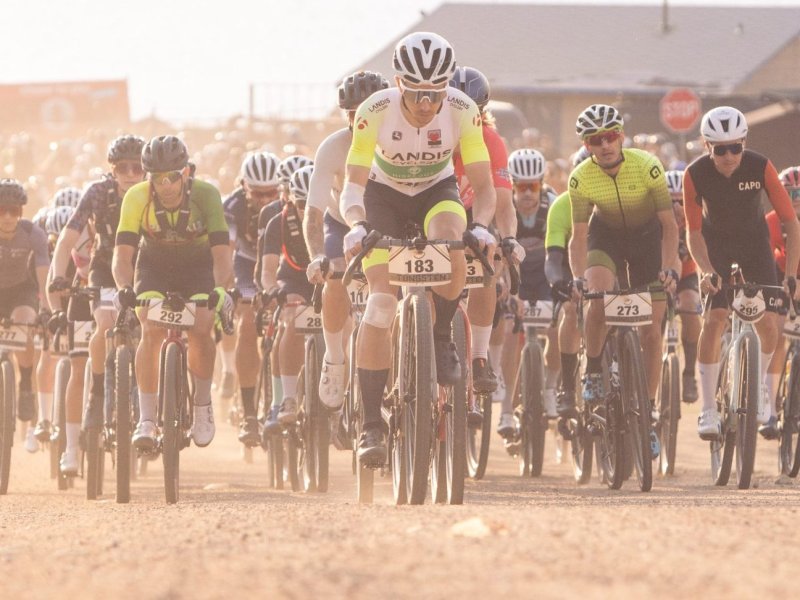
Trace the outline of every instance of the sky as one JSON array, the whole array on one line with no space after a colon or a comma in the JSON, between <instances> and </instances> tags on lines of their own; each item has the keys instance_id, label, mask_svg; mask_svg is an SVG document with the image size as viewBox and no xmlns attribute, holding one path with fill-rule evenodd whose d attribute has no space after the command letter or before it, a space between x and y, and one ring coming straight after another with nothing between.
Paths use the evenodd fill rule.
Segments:
<instances>
[{"instance_id":1,"label":"sky","mask_svg":"<svg viewBox=\"0 0 800 600\"><path fill-rule=\"evenodd\" d=\"M132 119L152 115L175 121L210 121L247 110L249 82L267 82L259 91L283 89L287 84L331 91L330 104L334 104L332 84L419 21L422 13L435 10L442 0L204 0L139 0L129 3L100 0L2 0L4 28L0 40L0 83L17 83L109 79L128 79ZM670 0L670 5L800 6L799 0ZM613 0L610 4L662 5L662 0ZM593 0L553 0L529 3L550 4L588 4Z\"/></svg>"}]
</instances>

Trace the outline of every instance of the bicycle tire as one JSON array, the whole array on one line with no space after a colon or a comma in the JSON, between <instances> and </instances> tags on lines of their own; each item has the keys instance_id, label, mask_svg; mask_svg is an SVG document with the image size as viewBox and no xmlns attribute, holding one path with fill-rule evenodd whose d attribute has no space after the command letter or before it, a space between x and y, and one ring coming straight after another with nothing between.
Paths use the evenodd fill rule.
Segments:
<instances>
[{"instance_id":1,"label":"bicycle tire","mask_svg":"<svg viewBox=\"0 0 800 600\"><path fill-rule=\"evenodd\" d=\"M543 467L545 442L548 425L543 405L543 389L544 377L543 354L541 348L538 343L526 344L520 364L519 389L521 406L523 407L521 423L522 435L522 442L520 455L521 467L520 471L523 476L540 477Z\"/></svg>"},{"instance_id":2,"label":"bicycle tire","mask_svg":"<svg viewBox=\"0 0 800 600\"><path fill-rule=\"evenodd\" d=\"M305 363L304 367L305 377L305 388L304 401L305 415L303 436L305 443L305 459L303 477L305 491L327 492L328 487L329 443L330 426L327 412L323 409L319 395L319 388L324 350L324 338L319 334L309 337L306 342Z\"/></svg>"},{"instance_id":3,"label":"bicycle tire","mask_svg":"<svg viewBox=\"0 0 800 600\"><path fill-rule=\"evenodd\" d=\"M630 329L623 333L622 351L625 358L622 362L623 397L625 404L625 412L629 425L628 429L632 444L634 464L638 484L641 491L650 491L652 487L653 471L652 473L653 462L651 446L651 410L641 346L637 331Z\"/></svg>"},{"instance_id":4,"label":"bicycle tire","mask_svg":"<svg viewBox=\"0 0 800 600\"><path fill-rule=\"evenodd\" d=\"M87 500L96 500L99 494L100 460L100 456L104 450L101 441L101 433L96 429L90 429L85 431L86 452L86 496ZM91 357L86 362L84 370L83 401L84 411L90 399L92 378L91 363Z\"/></svg>"},{"instance_id":5,"label":"bicycle tire","mask_svg":"<svg viewBox=\"0 0 800 600\"><path fill-rule=\"evenodd\" d=\"M182 445L182 431L183 421L180 409L181 399L184 393L182 382L182 375L184 367L180 349L176 343L167 343L163 356L163 363L162 370L163 384L160 388L163 426L162 433L162 457L164 473L165 499L168 504L178 503L179 495L180 452Z\"/></svg>"},{"instance_id":6,"label":"bicycle tire","mask_svg":"<svg viewBox=\"0 0 800 600\"><path fill-rule=\"evenodd\" d=\"M624 419L619 391L612 389L612 381L608 376L604 382L606 391L605 400L600 408L594 410L603 410L602 416L605 420L605 424L599 426L600 434L595 444L595 449L598 468L598 478L611 489L619 489L623 484L626 473L626 446L624 432ZM609 375L614 355L615 338L612 334L608 336L603 353L603 372Z\"/></svg>"},{"instance_id":7,"label":"bicycle tire","mask_svg":"<svg viewBox=\"0 0 800 600\"><path fill-rule=\"evenodd\" d=\"M680 417L680 384L679 361L676 353L671 353L662 361L661 382L659 388L658 397L660 417L658 424L658 434L661 446L661 451L658 461L660 473L665 476L670 476L674 474L676 456L677 436Z\"/></svg>"},{"instance_id":8,"label":"bicycle tire","mask_svg":"<svg viewBox=\"0 0 800 600\"><path fill-rule=\"evenodd\" d=\"M132 433L131 404L132 360L132 352L127 346L117 348L114 368L115 372L114 406L115 418L115 442L114 447L116 471L116 502L122 504L130 502L130 486L132 470L136 468L134 462L132 467Z\"/></svg>"},{"instance_id":9,"label":"bicycle tire","mask_svg":"<svg viewBox=\"0 0 800 600\"><path fill-rule=\"evenodd\" d=\"M568 429L574 477L576 483L583 485L591 481L594 455L594 447L593 437L587 426L586 413L581 391L579 369L576 373L574 386L577 417L564 421L562 425ZM562 426L560 421L559 426Z\"/></svg>"},{"instance_id":10,"label":"bicycle tire","mask_svg":"<svg viewBox=\"0 0 800 600\"><path fill-rule=\"evenodd\" d=\"M792 398L789 416L789 427L795 450L793 460L788 473L789 477L796 477L800 471L800 358L796 354L793 363L793 368L797 368L791 389Z\"/></svg>"},{"instance_id":11,"label":"bicycle tire","mask_svg":"<svg viewBox=\"0 0 800 600\"><path fill-rule=\"evenodd\" d=\"M269 441L271 473L272 487L277 490L282 490L284 487L284 462L283 441L282 434L269 435Z\"/></svg>"},{"instance_id":12,"label":"bicycle tire","mask_svg":"<svg viewBox=\"0 0 800 600\"><path fill-rule=\"evenodd\" d=\"M731 388L728 370L728 350L723 350L722 354L723 358L718 379L716 398L717 408L721 415L722 433L721 438L709 442L711 461L712 479L715 485L724 487L728 483L732 467L733 457L736 440L735 434L729 430L728 424L731 420L729 415L731 406L730 395Z\"/></svg>"},{"instance_id":13,"label":"bicycle tire","mask_svg":"<svg viewBox=\"0 0 800 600\"><path fill-rule=\"evenodd\" d=\"M431 497L432 501L437 504L446 503L447 499L447 453L445 437L446 433L445 414L453 400L452 387L437 386L438 396L438 405L434 419L434 435L432 439L432 455L430 465L430 475Z\"/></svg>"},{"instance_id":14,"label":"bicycle tire","mask_svg":"<svg viewBox=\"0 0 800 600\"><path fill-rule=\"evenodd\" d=\"M406 466L402 444L403 431L400 416L403 409L403 402L398 391L400 383L400 359L402 352L399 319L395 318L391 332L392 357L390 375L388 381L393 383L393 402L389 424L389 432L387 447L387 451L390 458L390 468L392 479L393 497L396 505L404 505L408 503L408 496L406 482ZM403 306L403 315L407 314L407 307Z\"/></svg>"},{"instance_id":15,"label":"bicycle tire","mask_svg":"<svg viewBox=\"0 0 800 600\"><path fill-rule=\"evenodd\" d=\"M4 359L0 364L0 402L0 495L7 494L9 485L11 456L15 424L15 386L13 366L9 360Z\"/></svg>"},{"instance_id":16,"label":"bicycle tire","mask_svg":"<svg viewBox=\"0 0 800 600\"><path fill-rule=\"evenodd\" d=\"M357 497L358 502L362 504L371 504L374 499L374 488L375 470L360 464L357 457L357 450L358 442L362 429L362 425L364 417L357 372L355 364L355 342L357 337L358 325L356 325L352 334L351 341L350 381L350 390L347 400L348 422L348 432L351 437L352 466L353 472L356 477Z\"/></svg>"},{"instance_id":17,"label":"bicycle tire","mask_svg":"<svg viewBox=\"0 0 800 600\"><path fill-rule=\"evenodd\" d=\"M739 406L744 407L744 411L739 410L736 443L736 469L738 489L749 489L751 482L755 460L758 427L757 416L757 410L760 392L758 363L759 357L759 345L754 333L751 336L749 332L742 341L740 349L740 359L742 366L740 373L740 390L743 394Z\"/></svg>"},{"instance_id":18,"label":"bicycle tire","mask_svg":"<svg viewBox=\"0 0 800 600\"><path fill-rule=\"evenodd\" d=\"M293 426L288 432L285 439L287 460L285 465L286 475L290 484L292 491L295 492L302 490L301 479L301 470L299 460L301 446L296 429Z\"/></svg>"},{"instance_id":19,"label":"bicycle tire","mask_svg":"<svg viewBox=\"0 0 800 600\"><path fill-rule=\"evenodd\" d=\"M54 393L54 406L57 411L57 420L54 420L58 427L56 442L56 455L60 465L60 458L66 450L66 392L71 370L71 365L69 359L61 357L56 366ZM60 492L69 489L69 478L62 474L59 465L57 480L57 486Z\"/></svg>"},{"instance_id":20,"label":"bicycle tire","mask_svg":"<svg viewBox=\"0 0 800 600\"><path fill-rule=\"evenodd\" d=\"M487 466L491 439L492 417L492 393L477 393L468 389L468 393L475 395L475 402L482 415L482 422L480 428L469 428L468 431L466 448L467 452L467 467L470 478L480 481L485 475Z\"/></svg>"},{"instance_id":21,"label":"bicycle tire","mask_svg":"<svg viewBox=\"0 0 800 600\"><path fill-rule=\"evenodd\" d=\"M797 462L795 459L798 432L797 407L800 390L800 359L795 350L795 346L793 342L786 355L779 385L778 396L780 403L778 409L778 422L780 434L778 459L779 465L779 472L790 477L794 477L798 474L792 470Z\"/></svg>"},{"instance_id":22,"label":"bicycle tire","mask_svg":"<svg viewBox=\"0 0 800 600\"><path fill-rule=\"evenodd\" d=\"M453 505L459 505L463 503L466 472L466 446L468 387L467 378L463 378L458 384L453 387L452 409L446 413L445 426L446 465L447 487L447 503ZM465 365L470 362L469 354L467 329L468 325L464 313L459 308L453 321L453 338L461 365Z\"/></svg>"}]
</instances>

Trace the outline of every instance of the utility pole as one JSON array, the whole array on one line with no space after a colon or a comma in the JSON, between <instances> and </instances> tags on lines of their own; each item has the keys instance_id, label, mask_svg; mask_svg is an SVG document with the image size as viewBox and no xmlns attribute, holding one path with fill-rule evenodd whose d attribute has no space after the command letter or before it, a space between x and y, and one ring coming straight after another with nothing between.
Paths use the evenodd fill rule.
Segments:
<instances>
[{"instance_id":1,"label":"utility pole","mask_svg":"<svg viewBox=\"0 0 800 600\"><path fill-rule=\"evenodd\" d=\"M661 32L665 34L669 32L671 28L669 21L669 13L668 0L663 0L662 9L662 13Z\"/></svg>"}]
</instances>

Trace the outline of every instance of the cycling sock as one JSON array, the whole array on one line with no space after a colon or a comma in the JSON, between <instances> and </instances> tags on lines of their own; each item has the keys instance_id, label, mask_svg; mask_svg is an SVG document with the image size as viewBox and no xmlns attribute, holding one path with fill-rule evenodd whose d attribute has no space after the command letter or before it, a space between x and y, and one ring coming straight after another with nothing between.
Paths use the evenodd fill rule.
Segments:
<instances>
[{"instance_id":1,"label":"cycling sock","mask_svg":"<svg viewBox=\"0 0 800 600\"><path fill-rule=\"evenodd\" d=\"M777 415L776 402L776 397L781 375L780 373L767 373L766 377L767 397L770 410L770 415L774 416Z\"/></svg>"},{"instance_id":2,"label":"cycling sock","mask_svg":"<svg viewBox=\"0 0 800 600\"><path fill-rule=\"evenodd\" d=\"M281 380L284 400L286 398L296 398L296 390L297 386L298 376L281 375Z\"/></svg>"},{"instance_id":3,"label":"cycling sock","mask_svg":"<svg viewBox=\"0 0 800 600\"><path fill-rule=\"evenodd\" d=\"M595 373L602 373L602 354L594 357L587 356L587 363L586 372L594 374Z\"/></svg>"},{"instance_id":4,"label":"cycling sock","mask_svg":"<svg viewBox=\"0 0 800 600\"><path fill-rule=\"evenodd\" d=\"M221 353L222 369L224 373L235 373L236 369L235 350L223 350Z\"/></svg>"},{"instance_id":5,"label":"cycling sock","mask_svg":"<svg viewBox=\"0 0 800 600\"><path fill-rule=\"evenodd\" d=\"M81 423L66 423L66 452L76 452L79 448L79 446Z\"/></svg>"},{"instance_id":6,"label":"cycling sock","mask_svg":"<svg viewBox=\"0 0 800 600\"><path fill-rule=\"evenodd\" d=\"M30 390L32 386L31 379L32 371L32 367L25 367L19 366L20 375L20 379L19 388L23 390Z\"/></svg>"},{"instance_id":7,"label":"cycling sock","mask_svg":"<svg viewBox=\"0 0 800 600\"><path fill-rule=\"evenodd\" d=\"M336 332L331 332L323 328L323 335L325 342L325 361L329 364L339 365L345 363L345 357L342 344L343 338L343 330Z\"/></svg>"},{"instance_id":8,"label":"cycling sock","mask_svg":"<svg viewBox=\"0 0 800 600\"><path fill-rule=\"evenodd\" d=\"M279 407L282 402L283 398L283 388L282 383L281 376L272 376L272 407Z\"/></svg>"},{"instance_id":9,"label":"cycling sock","mask_svg":"<svg viewBox=\"0 0 800 600\"><path fill-rule=\"evenodd\" d=\"M50 421L52 413L53 393L38 392L39 419L41 421Z\"/></svg>"},{"instance_id":10,"label":"cycling sock","mask_svg":"<svg viewBox=\"0 0 800 600\"><path fill-rule=\"evenodd\" d=\"M484 326L471 325L471 354L473 359L478 358L487 359L490 338L492 331L492 325Z\"/></svg>"},{"instance_id":11,"label":"cycling sock","mask_svg":"<svg viewBox=\"0 0 800 600\"><path fill-rule=\"evenodd\" d=\"M761 352L761 360L760 381L764 382L766 378L768 368L772 358L773 354L772 352L768 353Z\"/></svg>"},{"instance_id":12,"label":"cycling sock","mask_svg":"<svg viewBox=\"0 0 800 600\"><path fill-rule=\"evenodd\" d=\"M240 387L240 394L245 418L256 417L256 410L254 405L255 387Z\"/></svg>"},{"instance_id":13,"label":"cycling sock","mask_svg":"<svg viewBox=\"0 0 800 600\"><path fill-rule=\"evenodd\" d=\"M561 363L562 367L561 371L562 379L562 390L567 391L575 391L575 381L578 364L577 354L561 353Z\"/></svg>"},{"instance_id":14,"label":"cycling sock","mask_svg":"<svg viewBox=\"0 0 800 600\"><path fill-rule=\"evenodd\" d=\"M97 374L93 372L92 374L92 378L91 395L95 396L104 397L105 379L105 373Z\"/></svg>"},{"instance_id":15,"label":"cycling sock","mask_svg":"<svg viewBox=\"0 0 800 600\"><path fill-rule=\"evenodd\" d=\"M557 385L559 373L561 371L547 367L545 367L545 389L554 389Z\"/></svg>"},{"instance_id":16,"label":"cycling sock","mask_svg":"<svg viewBox=\"0 0 800 600\"><path fill-rule=\"evenodd\" d=\"M708 364L697 362L699 377L699 387L698 391L700 399L702 403L702 410L716 410L715 396L716 392L721 362Z\"/></svg>"},{"instance_id":17,"label":"cycling sock","mask_svg":"<svg viewBox=\"0 0 800 600\"><path fill-rule=\"evenodd\" d=\"M697 353L697 341L693 342L683 339L681 341L683 349L684 359L685 363L683 373L685 375L690 375L694 376Z\"/></svg>"},{"instance_id":18,"label":"cycling sock","mask_svg":"<svg viewBox=\"0 0 800 600\"><path fill-rule=\"evenodd\" d=\"M194 381L195 385L194 406L206 406L211 404L211 393L212 379L201 379L196 376Z\"/></svg>"},{"instance_id":19,"label":"cycling sock","mask_svg":"<svg viewBox=\"0 0 800 600\"><path fill-rule=\"evenodd\" d=\"M374 370L358 368L358 375L364 409L364 428L378 426L382 424L381 406L383 400L383 396L389 371L388 369Z\"/></svg>"},{"instance_id":20,"label":"cycling sock","mask_svg":"<svg viewBox=\"0 0 800 600\"><path fill-rule=\"evenodd\" d=\"M140 390L139 393L140 417L140 422L147 421L155 422L157 415L157 407L158 393L145 393Z\"/></svg>"},{"instance_id":21,"label":"cycling sock","mask_svg":"<svg viewBox=\"0 0 800 600\"><path fill-rule=\"evenodd\" d=\"M433 328L434 339L451 339L451 323L458 306L459 299L448 300L440 296L436 292L432 293L436 316L436 321Z\"/></svg>"},{"instance_id":22,"label":"cycling sock","mask_svg":"<svg viewBox=\"0 0 800 600\"><path fill-rule=\"evenodd\" d=\"M503 347L502 343L498 344L490 345L488 355L489 360L493 370L497 375L502 376L502 357Z\"/></svg>"}]
</instances>

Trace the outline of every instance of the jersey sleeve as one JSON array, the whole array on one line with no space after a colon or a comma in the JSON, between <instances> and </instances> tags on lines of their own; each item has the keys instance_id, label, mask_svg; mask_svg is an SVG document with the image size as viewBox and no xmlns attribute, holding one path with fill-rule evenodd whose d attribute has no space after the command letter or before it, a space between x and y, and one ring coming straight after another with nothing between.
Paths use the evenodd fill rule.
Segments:
<instances>
[{"instance_id":1,"label":"jersey sleeve","mask_svg":"<svg viewBox=\"0 0 800 600\"><path fill-rule=\"evenodd\" d=\"M793 221L796 217L789 195L779 178L778 174L772 162L768 160L765 169L764 178L766 191L770 202L778 216L781 222Z\"/></svg>"},{"instance_id":2,"label":"jersey sleeve","mask_svg":"<svg viewBox=\"0 0 800 600\"><path fill-rule=\"evenodd\" d=\"M48 241L46 233L36 224L32 224L30 236L33 251L35 267L47 267L51 264L48 246Z\"/></svg>"},{"instance_id":3,"label":"jersey sleeve","mask_svg":"<svg viewBox=\"0 0 800 600\"><path fill-rule=\"evenodd\" d=\"M570 196L567 191L558 196L551 206L548 212L545 242L545 249L556 248L566 248L569 239L571 235L572 223Z\"/></svg>"},{"instance_id":4,"label":"jersey sleeve","mask_svg":"<svg viewBox=\"0 0 800 600\"><path fill-rule=\"evenodd\" d=\"M262 248L262 255L281 255L281 240L282 236L281 225L282 214L277 214L269 222L264 233Z\"/></svg>"},{"instance_id":5,"label":"jersey sleeve","mask_svg":"<svg viewBox=\"0 0 800 600\"><path fill-rule=\"evenodd\" d=\"M569 181L569 196L573 223L588 223L593 207L593 205L589 199L584 193L583 187L580 180L580 166L570 174Z\"/></svg>"},{"instance_id":6,"label":"jersey sleeve","mask_svg":"<svg viewBox=\"0 0 800 600\"><path fill-rule=\"evenodd\" d=\"M223 209L225 218L229 232L229 238L230 242L235 242L237 238L237 229L236 218L233 210L233 205L235 201L233 197L230 197L223 202Z\"/></svg>"},{"instance_id":7,"label":"jersey sleeve","mask_svg":"<svg viewBox=\"0 0 800 600\"><path fill-rule=\"evenodd\" d=\"M462 161L465 166L469 164L480 162L490 162L490 156L484 138L481 115L477 107L473 102L473 106L471 110L461 110L459 144Z\"/></svg>"},{"instance_id":8,"label":"jersey sleeve","mask_svg":"<svg viewBox=\"0 0 800 600\"><path fill-rule=\"evenodd\" d=\"M668 210L672 211L672 203L664 172L664 168L657 156L652 156L650 160L646 163L646 169L647 173L645 174L646 184L649 194L653 201L655 211L658 212Z\"/></svg>"},{"instance_id":9,"label":"jersey sleeve","mask_svg":"<svg viewBox=\"0 0 800 600\"><path fill-rule=\"evenodd\" d=\"M683 206L688 231L700 231L702 224L702 208L692 178L690 170L687 169L684 174L683 187L683 197L684 199Z\"/></svg>"},{"instance_id":10,"label":"jersey sleeve","mask_svg":"<svg viewBox=\"0 0 800 600\"><path fill-rule=\"evenodd\" d=\"M504 141L494 128L484 127L484 140L489 154L491 166L493 182L495 188L512 189L512 185L508 171L508 153Z\"/></svg>"},{"instance_id":11,"label":"jersey sleeve","mask_svg":"<svg viewBox=\"0 0 800 600\"><path fill-rule=\"evenodd\" d=\"M354 121L352 142L347 157L347 165L359 166L368 168L372 165L375 148L377 144L378 127L379 119L377 114L369 114L370 101L365 101L361 105L356 113Z\"/></svg>"},{"instance_id":12,"label":"jersey sleeve","mask_svg":"<svg viewBox=\"0 0 800 600\"><path fill-rule=\"evenodd\" d=\"M209 246L212 247L220 245L229 245L229 232L222 204L221 196L219 190L212 185L207 183L203 186L205 189L204 199L205 197L204 208Z\"/></svg>"},{"instance_id":13,"label":"jersey sleeve","mask_svg":"<svg viewBox=\"0 0 800 600\"><path fill-rule=\"evenodd\" d=\"M141 226L144 212L147 206L149 191L149 182L134 185L127 191L122 201L120 212L120 218L116 235L116 244L137 247L141 236Z\"/></svg>"},{"instance_id":14,"label":"jersey sleeve","mask_svg":"<svg viewBox=\"0 0 800 600\"><path fill-rule=\"evenodd\" d=\"M100 185L96 183L89 186L84 192L78 205L75 211L69 220L66 226L78 232L83 231L92 215L96 204L95 200L100 193Z\"/></svg>"},{"instance_id":15,"label":"jersey sleeve","mask_svg":"<svg viewBox=\"0 0 800 600\"><path fill-rule=\"evenodd\" d=\"M331 142L331 138L327 138L319 147L314 160L314 169L311 176L307 201L307 206L315 208L322 212L329 208L336 210L335 203L331 190L334 185L337 170L342 166L336 162L335 148Z\"/></svg>"}]
</instances>

